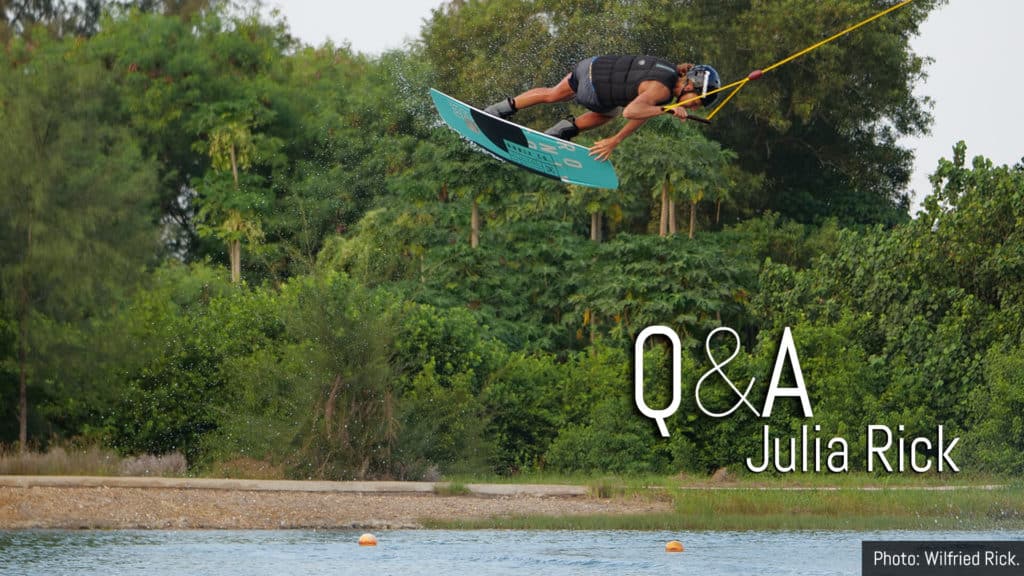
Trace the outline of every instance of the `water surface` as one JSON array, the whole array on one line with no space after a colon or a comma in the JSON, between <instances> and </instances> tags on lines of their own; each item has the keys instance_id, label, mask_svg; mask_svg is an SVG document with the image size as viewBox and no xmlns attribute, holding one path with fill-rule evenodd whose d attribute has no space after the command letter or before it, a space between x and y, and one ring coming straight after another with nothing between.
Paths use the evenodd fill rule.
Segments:
<instances>
[{"instance_id":1,"label":"water surface","mask_svg":"<svg viewBox=\"0 0 1024 576\"><path fill-rule=\"evenodd\" d=\"M396 530L376 532L378 547L358 547L359 532L341 531L0 531L0 574L61 576L108 575L178 576L185 575L236 576L264 575L287 576L369 574L412 576L538 574L581 575L670 574L792 576L859 574L862 540L1019 540L1019 535L996 532L836 531L746 532L525 531ZM668 540L680 540L687 549L682 553L665 553L664 546Z\"/></svg>"}]
</instances>

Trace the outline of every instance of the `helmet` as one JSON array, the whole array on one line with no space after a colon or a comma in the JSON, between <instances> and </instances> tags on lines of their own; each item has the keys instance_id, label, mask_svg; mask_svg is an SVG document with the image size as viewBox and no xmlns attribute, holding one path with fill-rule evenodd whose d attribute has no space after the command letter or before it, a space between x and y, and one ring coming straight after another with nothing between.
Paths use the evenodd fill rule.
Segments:
<instances>
[{"instance_id":1,"label":"helmet","mask_svg":"<svg viewBox=\"0 0 1024 576\"><path fill-rule=\"evenodd\" d=\"M718 73L714 68L709 65L703 64L693 66L689 69L686 75L687 79L694 85L701 96L702 106L707 107L714 103L718 97L718 93L708 95L708 92L712 92L720 88L721 84L720 78Z\"/></svg>"}]
</instances>

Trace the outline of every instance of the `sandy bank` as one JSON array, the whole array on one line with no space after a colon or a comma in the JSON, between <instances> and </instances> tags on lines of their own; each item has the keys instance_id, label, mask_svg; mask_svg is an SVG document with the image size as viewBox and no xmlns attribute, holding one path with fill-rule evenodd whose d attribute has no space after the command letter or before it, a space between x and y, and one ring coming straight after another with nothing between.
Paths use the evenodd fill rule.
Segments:
<instances>
[{"instance_id":1,"label":"sandy bank","mask_svg":"<svg viewBox=\"0 0 1024 576\"><path fill-rule=\"evenodd\" d=\"M605 499L588 496L585 487L558 485L513 485L469 484L469 495L449 496L436 495L433 482L326 482L104 477L54 477L0 476L0 529L60 528L143 529L264 529L299 528L350 529L417 528L426 520L448 520L516 516L618 515L668 511L669 503L620 498Z\"/></svg>"}]
</instances>

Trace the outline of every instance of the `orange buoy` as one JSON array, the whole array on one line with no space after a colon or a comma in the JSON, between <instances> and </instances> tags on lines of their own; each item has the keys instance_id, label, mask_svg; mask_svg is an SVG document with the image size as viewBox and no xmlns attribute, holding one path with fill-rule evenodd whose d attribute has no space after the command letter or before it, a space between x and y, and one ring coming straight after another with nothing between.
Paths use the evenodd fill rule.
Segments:
<instances>
[{"instance_id":1,"label":"orange buoy","mask_svg":"<svg viewBox=\"0 0 1024 576\"><path fill-rule=\"evenodd\" d=\"M359 546L377 546L377 541L376 537L372 534L368 533L363 533L360 537L358 541Z\"/></svg>"},{"instance_id":2,"label":"orange buoy","mask_svg":"<svg viewBox=\"0 0 1024 576\"><path fill-rule=\"evenodd\" d=\"M666 552L683 552L684 548L682 543L676 540L672 540L667 543L665 547Z\"/></svg>"}]
</instances>

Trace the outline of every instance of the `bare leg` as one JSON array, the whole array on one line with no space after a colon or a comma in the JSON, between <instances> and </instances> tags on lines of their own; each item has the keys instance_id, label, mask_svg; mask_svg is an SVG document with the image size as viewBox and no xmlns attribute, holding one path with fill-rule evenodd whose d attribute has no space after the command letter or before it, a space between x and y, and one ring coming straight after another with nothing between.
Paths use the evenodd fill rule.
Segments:
<instances>
[{"instance_id":1,"label":"bare leg","mask_svg":"<svg viewBox=\"0 0 1024 576\"><path fill-rule=\"evenodd\" d=\"M554 137L570 141L582 131L598 127L612 120L615 116L602 114L590 111L577 118L570 118L561 120L544 132Z\"/></svg>"},{"instance_id":2,"label":"bare leg","mask_svg":"<svg viewBox=\"0 0 1024 576\"><path fill-rule=\"evenodd\" d=\"M569 85L569 81L570 75L566 75L555 87L546 87L534 88L525 92L514 98L515 109L519 110L543 103L555 103L571 101L574 97L575 93Z\"/></svg>"},{"instance_id":3,"label":"bare leg","mask_svg":"<svg viewBox=\"0 0 1024 576\"><path fill-rule=\"evenodd\" d=\"M614 116L608 116L595 112L589 111L575 118L575 123L579 130L583 131L599 127L614 119Z\"/></svg>"}]
</instances>

